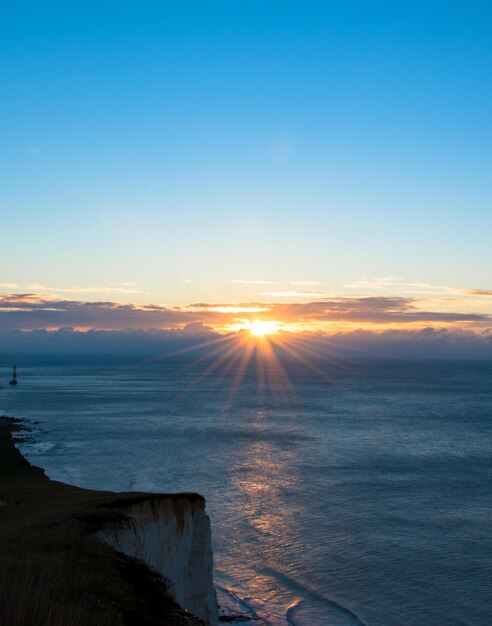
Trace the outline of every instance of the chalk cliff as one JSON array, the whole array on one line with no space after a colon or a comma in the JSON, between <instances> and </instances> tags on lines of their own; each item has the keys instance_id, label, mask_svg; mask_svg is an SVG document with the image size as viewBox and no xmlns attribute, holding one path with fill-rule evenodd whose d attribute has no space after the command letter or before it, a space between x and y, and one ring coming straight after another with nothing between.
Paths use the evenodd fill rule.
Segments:
<instances>
[{"instance_id":1,"label":"chalk cliff","mask_svg":"<svg viewBox=\"0 0 492 626\"><path fill-rule=\"evenodd\" d=\"M97 531L94 536L127 555L141 559L162 575L166 580L169 593L178 604L194 615L212 626L216 626L218 620L216 595L213 583L213 560L212 556L210 522L205 510L205 500L197 494L156 495L149 494L134 502L115 502L110 505L112 509L122 514L122 519L108 522Z\"/></svg>"},{"instance_id":2,"label":"chalk cliff","mask_svg":"<svg viewBox=\"0 0 492 626\"><path fill-rule=\"evenodd\" d=\"M49 479L43 470L31 465L14 445L12 434L18 437L19 430L27 428L22 421L2 416L0 420L0 580L2 599L0 605L0 624L50 626L70 623L79 626L197 626L216 626L218 621L216 596L214 591L210 525L203 497L197 494L116 493L79 488Z\"/></svg>"}]
</instances>

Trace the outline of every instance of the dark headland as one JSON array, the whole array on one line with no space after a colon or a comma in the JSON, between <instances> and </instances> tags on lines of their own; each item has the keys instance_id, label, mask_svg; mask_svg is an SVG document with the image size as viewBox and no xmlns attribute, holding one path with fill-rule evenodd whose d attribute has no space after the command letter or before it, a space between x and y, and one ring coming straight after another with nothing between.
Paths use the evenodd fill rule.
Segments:
<instances>
[{"instance_id":1,"label":"dark headland","mask_svg":"<svg viewBox=\"0 0 492 626\"><path fill-rule=\"evenodd\" d=\"M129 555L128 538L132 532L138 539L139 547L145 554L145 532L150 536L161 522L159 515L174 515L176 519L172 520L179 532L197 533L196 529L189 530L190 521L204 516L204 498L197 494L158 494L105 492L79 488L48 479L42 469L31 465L14 445L13 438L22 426L19 420L0 417L0 583L2 599L0 603L0 624L12 626L196 626L216 621L199 619L177 603L176 594L193 593L196 603L200 589L182 590L176 581L168 580L141 559ZM125 529L121 541L124 553L107 544L119 541L119 529ZM184 577L190 586L194 575L200 577L203 573L186 571ZM193 553L201 551L200 538L194 538ZM135 517L134 512L144 505L147 512ZM105 530L109 540L105 541L95 536ZM185 564L189 569L195 567L195 561ZM142 535L137 527L140 522L144 526Z\"/></svg>"}]
</instances>

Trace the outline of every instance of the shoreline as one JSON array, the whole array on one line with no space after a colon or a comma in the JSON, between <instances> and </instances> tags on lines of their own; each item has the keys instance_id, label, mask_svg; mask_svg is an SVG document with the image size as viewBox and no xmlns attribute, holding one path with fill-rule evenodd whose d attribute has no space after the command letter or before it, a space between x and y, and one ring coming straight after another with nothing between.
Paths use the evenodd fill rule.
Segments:
<instances>
[{"instance_id":1,"label":"shoreline","mask_svg":"<svg viewBox=\"0 0 492 626\"><path fill-rule=\"evenodd\" d=\"M31 464L21 447L25 446L30 447L40 446L44 445L36 437L41 420L32 420L4 415L0 415L0 452L2 452L2 440L4 431L9 431L11 443L22 459L21 464L30 467L33 472L40 472L48 482L67 488L81 496L90 494L96 496L95 502L91 502L91 496L86 504L85 497L81 497L85 506L100 506L99 495L105 500L107 496L115 498L111 505L122 505L135 504L148 500L172 497L186 497L206 502L202 495L193 492L179 493L165 493L161 494L142 492L115 492L79 487L63 482L53 480L46 476L44 469ZM217 591L226 596L232 601L233 606L225 602L218 606L218 621L233 626L249 623L263 624L264 622L255 612L252 608L246 605L232 593L224 589L220 584L215 584ZM2 493L0 489L0 507L12 506L12 502L2 498ZM0 515L0 550L2 535L2 519ZM2 483L2 474L4 469L0 463L0 488ZM194 617L185 611L187 620ZM195 622L190 621L190 626L194 626ZM197 624L205 623L198 620ZM183 621L183 626L189 623Z\"/></svg>"},{"instance_id":2,"label":"shoreline","mask_svg":"<svg viewBox=\"0 0 492 626\"><path fill-rule=\"evenodd\" d=\"M69 623L86 626L131 624L152 626L164 623L174 626L196 626L216 623L213 613L207 621L184 609L173 596L187 593L139 558L134 558L119 545L116 550L96 536L102 533L120 533L122 529L135 524L135 514L146 506L155 517L163 509L169 519L158 519L159 523L171 523L187 529L194 520L206 519L204 497L195 493L167 494L99 491L81 488L49 479L41 468L31 465L14 443L29 440L30 425L26 420L0 416L0 500L5 503L0 508L0 553L4 564L0 578L3 601L0 607L0 623L29 624L29 615L36 616L35 623L48 626ZM186 563L187 567L208 564L209 555L204 553ZM145 529L137 529L138 541L145 542ZM179 538L172 537L178 553L182 547ZM200 571L197 575L208 574L212 585L212 569L208 572ZM210 609L206 605L207 598L203 597L203 613ZM190 591L204 591L198 587ZM200 550L201 543L194 548Z\"/></svg>"}]
</instances>

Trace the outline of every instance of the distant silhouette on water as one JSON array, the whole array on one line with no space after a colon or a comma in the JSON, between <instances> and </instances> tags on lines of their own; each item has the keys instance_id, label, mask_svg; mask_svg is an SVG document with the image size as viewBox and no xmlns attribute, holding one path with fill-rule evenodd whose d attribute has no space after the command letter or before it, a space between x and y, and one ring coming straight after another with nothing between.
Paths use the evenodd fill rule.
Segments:
<instances>
[{"instance_id":1,"label":"distant silhouette on water","mask_svg":"<svg viewBox=\"0 0 492 626\"><path fill-rule=\"evenodd\" d=\"M15 363L13 366L13 373L12 378L9 382L10 385L17 385L18 381L17 380L17 368Z\"/></svg>"}]
</instances>

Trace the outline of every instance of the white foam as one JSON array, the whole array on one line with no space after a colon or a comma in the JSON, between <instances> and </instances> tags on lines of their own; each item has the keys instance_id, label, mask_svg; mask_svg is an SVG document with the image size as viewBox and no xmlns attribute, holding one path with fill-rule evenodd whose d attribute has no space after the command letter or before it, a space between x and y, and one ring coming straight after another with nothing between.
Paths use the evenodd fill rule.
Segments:
<instances>
[{"instance_id":1,"label":"white foam","mask_svg":"<svg viewBox=\"0 0 492 626\"><path fill-rule=\"evenodd\" d=\"M28 455L40 455L45 453L54 447L56 443L48 442L38 442L36 443L22 444L19 446L22 450L22 452Z\"/></svg>"}]
</instances>

